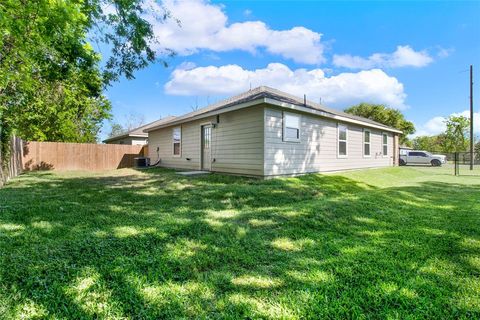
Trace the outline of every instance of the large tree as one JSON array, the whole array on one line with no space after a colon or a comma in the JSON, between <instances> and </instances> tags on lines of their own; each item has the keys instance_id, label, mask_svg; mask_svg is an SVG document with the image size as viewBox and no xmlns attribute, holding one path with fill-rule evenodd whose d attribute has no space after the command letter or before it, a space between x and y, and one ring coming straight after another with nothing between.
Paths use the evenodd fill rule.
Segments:
<instances>
[{"instance_id":1,"label":"large tree","mask_svg":"<svg viewBox=\"0 0 480 320\"><path fill-rule=\"evenodd\" d=\"M439 148L437 141L437 136L417 136L419 137L415 137L412 141L412 147L417 150L421 150L432 151L436 148Z\"/></svg>"},{"instance_id":2,"label":"large tree","mask_svg":"<svg viewBox=\"0 0 480 320\"><path fill-rule=\"evenodd\" d=\"M157 60L152 46L156 44L150 18L154 16L162 21L170 16L164 11L148 17L144 0L2 0L0 4L0 138L3 150L10 135L15 133L26 139L38 140L87 142L94 141L103 120L110 117L110 104L103 92L106 86L123 76L129 79L133 78L135 71ZM106 57L104 67L100 68L100 56L89 42L89 36L94 35L96 41L111 49Z\"/></svg>"},{"instance_id":3,"label":"large tree","mask_svg":"<svg viewBox=\"0 0 480 320\"><path fill-rule=\"evenodd\" d=\"M112 121L111 124L111 129L109 134L108 135L109 138L123 134L139 127L145 124L145 119L143 115L137 114L133 114L133 113L126 116L125 115L125 120L121 122L117 121Z\"/></svg>"},{"instance_id":4,"label":"large tree","mask_svg":"<svg viewBox=\"0 0 480 320\"><path fill-rule=\"evenodd\" d=\"M400 138L400 143L405 144L409 142L407 135L411 134L415 132L415 128L413 123L406 120L404 116L399 110L390 108L382 104L378 104L360 103L360 104L347 108L344 112L370 119L391 127L401 130L403 134Z\"/></svg>"},{"instance_id":5,"label":"large tree","mask_svg":"<svg viewBox=\"0 0 480 320\"><path fill-rule=\"evenodd\" d=\"M467 136L469 131L469 119L462 116L451 116L445 120L446 130L441 134L430 136L419 136L413 139L412 143L415 149L446 153L459 152L464 152L469 150L469 140Z\"/></svg>"},{"instance_id":6,"label":"large tree","mask_svg":"<svg viewBox=\"0 0 480 320\"><path fill-rule=\"evenodd\" d=\"M467 137L469 130L469 119L463 116L450 116L445 122L446 126L444 148L445 152L461 152L469 150L469 140Z\"/></svg>"},{"instance_id":7,"label":"large tree","mask_svg":"<svg viewBox=\"0 0 480 320\"><path fill-rule=\"evenodd\" d=\"M440 152L444 153L446 149L446 137L445 132L441 134L432 136L421 136L415 137L412 141L412 147L417 150L424 150L432 152Z\"/></svg>"}]
</instances>

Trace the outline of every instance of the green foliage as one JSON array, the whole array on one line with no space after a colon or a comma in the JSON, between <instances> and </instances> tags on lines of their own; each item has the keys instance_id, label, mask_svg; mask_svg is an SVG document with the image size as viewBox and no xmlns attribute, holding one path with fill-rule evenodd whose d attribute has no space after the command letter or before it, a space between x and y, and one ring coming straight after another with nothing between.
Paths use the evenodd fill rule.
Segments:
<instances>
[{"instance_id":1,"label":"green foliage","mask_svg":"<svg viewBox=\"0 0 480 320\"><path fill-rule=\"evenodd\" d=\"M467 151L469 148L469 140L467 136L469 132L469 119L463 116L450 116L445 122L446 126L446 130L444 134L445 138L444 147L446 152L458 152Z\"/></svg>"},{"instance_id":2,"label":"green foliage","mask_svg":"<svg viewBox=\"0 0 480 320\"><path fill-rule=\"evenodd\" d=\"M433 150L435 143L434 144L435 138L436 137L426 136L417 136L419 137L415 137L412 141L412 147L417 150L426 150L430 151Z\"/></svg>"},{"instance_id":3,"label":"green foliage","mask_svg":"<svg viewBox=\"0 0 480 320\"><path fill-rule=\"evenodd\" d=\"M446 153L469 151L469 141L468 137L469 129L469 119L462 116L451 116L445 121L446 127L446 132L433 136L420 136L413 139L413 148L415 149L441 152Z\"/></svg>"},{"instance_id":4,"label":"green foliage","mask_svg":"<svg viewBox=\"0 0 480 320\"><path fill-rule=\"evenodd\" d=\"M86 15L89 28L93 27L101 32L96 34L95 40L101 42L109 44L112 48L111 53L107 60L103 75L104 81L108 84L119 79L119 77L124 76L128 79L133 79L135 71L142 68L155 61L160 61L165 67L169 64L163 59L158 59L157 55L152 47L160 45L155 37L153 29L149 19L157 20L161 22L172 17L170 14L163 6L160 12L156 12L148 4L149 0L90 0L88 1L81 1L81 9ZM174 56L175 52L165 47L162 51L162 56ZM114 10L106 13L104 9L108 7Z\"/></svg>"},{"instance_id":5,"label":"green foliage","mask_svg":"<svg viewBox=\"0 0 480 320\"><path fill-rule=\"evenodd\" d=\"M194 178L183 178L168 170L117 170L107 173L29 173L16 178L0 191L0 318L7 319L359 319L480 319L480 224L479 179L453 176L453 169L440 168L398 167L375 170L362 170L333 175L315 175L263 181L215 174Z\"/></svg>"},{"instance_id":6,"label":"green foliage","mask_svg":"<svg viewBox=\"0 0 480 320\"><path fill-rule=\"evenodd\" d=\"M406 120L403 114L398 110L390 108L384 105L378 104L374 104L362 103L351 107L345 110L345 112L355 115L370 119L391 127L395 128L402 131L404 133L400 137L400 144L408 144L408 140L407 135L415 133L415 128L413 123Z\"/></svg>"},{"instance_id":7,"label":"green foliage","mask_svg":"<svg viewBox=\"0 0 480 320\"><path fill-rule=\"evenodd\" d=\"M3 147L10 136L14 133L27 140L85 142L94 142L103 120L110 117L110 104L103 92L105 87L122 76L131 79L135 70L139 69L156 60L155 54L151 47L155 42L152 27L144 16L146 12L143 6L144 0L38 0L34 1L20 0L5 0L0 3L0 136ZM87 38L88 34L95 35L95 40L106 44L112 49L104 68L100 68L100 56L94 51ZM115 8L114 13L104 13L103 9L108 6ZM158 19L167 19L168 15L165 11ZM5 152L4 146L0 151Z\"/></svg>"},{"instance_id":8,"label":"green foliage","mask_svg":"<svg viewBox=\"0 0 480 320\"><path fill-rule=\"evenodd\" d=\"M431 136L419 136L413 139L412 142L412 147L417 150L424 150L434 152L441 152L445 153L450 151L446 151L445 134L439 134L441 135Z\"/></svg>"}]
</instances>

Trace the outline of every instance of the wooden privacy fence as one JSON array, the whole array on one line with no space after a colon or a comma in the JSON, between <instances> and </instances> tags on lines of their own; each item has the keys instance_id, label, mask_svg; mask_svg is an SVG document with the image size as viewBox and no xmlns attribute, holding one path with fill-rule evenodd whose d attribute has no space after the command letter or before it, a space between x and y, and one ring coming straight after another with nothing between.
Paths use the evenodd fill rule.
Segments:
<instances>
[{"instance_id":1,"label":"wooden privacy fence","mask_svg":"<svg viewBox=\"0 0 480 320\"><path fill-rule=\"evenodd\" d=\"M143 146L139 145L94 144L84 143L41 142L24 142L23 151L23 170L87 170L92 171L134 167L134 158L143 155Z\"/></svg>"}]
</instances>

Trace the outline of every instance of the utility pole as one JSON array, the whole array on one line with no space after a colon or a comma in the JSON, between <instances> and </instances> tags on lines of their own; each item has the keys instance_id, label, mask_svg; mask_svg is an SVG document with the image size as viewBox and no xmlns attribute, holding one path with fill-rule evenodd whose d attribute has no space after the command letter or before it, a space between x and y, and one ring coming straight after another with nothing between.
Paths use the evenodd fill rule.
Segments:
<instances>
[{"instance_id":1,"label":"utility pole","mask_svg":"<svg viewBox=\"0 0 480 320\"><path fill-rule=\"evenodd\" d=\"M473 123L473 119L474 115L473 110L473 65L470 65L470 170L473 170L474 158L474 136L473 127L474 129Z\"/></svg>"}]
</instances>

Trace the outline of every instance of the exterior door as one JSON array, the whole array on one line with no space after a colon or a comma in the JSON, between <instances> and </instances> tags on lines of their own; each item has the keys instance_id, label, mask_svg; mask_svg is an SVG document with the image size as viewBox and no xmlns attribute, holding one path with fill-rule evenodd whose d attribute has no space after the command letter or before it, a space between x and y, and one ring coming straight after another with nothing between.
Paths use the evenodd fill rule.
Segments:
<instances>
[{"instance_id":1,"label":"exterior door","mask_svg":"<svg viewBox=\"0 0 480 320\"><path fill-rule=\"evenodd\" d=\"M201 169L206 171L210 171L211 169L211 125L204 125L203 127L202 125L201 136L201 148L202 162Z\"/></svg>"}]
</instances>

